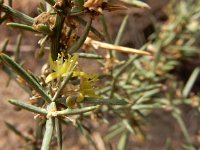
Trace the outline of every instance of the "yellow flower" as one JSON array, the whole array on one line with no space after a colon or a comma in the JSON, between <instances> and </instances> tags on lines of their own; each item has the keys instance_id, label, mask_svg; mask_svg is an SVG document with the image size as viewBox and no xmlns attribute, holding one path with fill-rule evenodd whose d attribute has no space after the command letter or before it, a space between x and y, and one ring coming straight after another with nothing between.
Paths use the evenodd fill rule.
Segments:
<instances>
[{"instance_id":1,"label":"yellow flower","mask_svg":"<svg viewBox=\"0 0 200 150\"><path fill-rule=\"evenodd\" d=\"M66 76L68 73L73 71L77 65L78 63L78 55L73 55L75 56L68 55L68 59L64 59L64 54L62 53L61 55L60 53L56 61L53 61L51 55L49 56L49 60L50 66L55 72L52 73L48 75L45 81L47 83L57 78Z\"/></svg>"},{"instance_id":2,"label":"yellow flower","mask_svg":"<svg viewBox=\"0 0 200 150\"><path fill-rule=\"evenodd\" d=\"M100 96L99 96L95 93L95 89L94 84L98 79L98 76L93 74L88 74L84 72L74 71L73 74L74 77L78 76L79 78L80 76L80 92L78 98L78 100L76 101L80 102L84 100L84 96L85 97L100 98Z\"/></svg>"}]
</instances>

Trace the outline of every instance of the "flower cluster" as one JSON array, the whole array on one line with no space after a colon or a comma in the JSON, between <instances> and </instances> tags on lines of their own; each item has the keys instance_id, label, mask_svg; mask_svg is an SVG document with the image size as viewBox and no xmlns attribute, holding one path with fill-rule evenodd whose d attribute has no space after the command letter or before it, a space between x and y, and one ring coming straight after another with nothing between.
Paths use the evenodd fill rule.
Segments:
<instances>
[{"instance_id":1,"label":"flower cluster","mask_svg":"<svg viewBox=\"0 0 200 150\"><path fill-rule=\"evenodd\" d=\"M48 75L45 81L47 83L57 78L61 77L65 77L69 72L73 72L73 71L77 65L78 63L78 55L73 55L75 56L68 55L68 59L64 59L64 54L62 53L63 54L59 54L58 57L56 61L53 61L52 57L50 56L49 55L49 60L50 66L53 71L56 71Z\"/></svg>"},{"instance_id":2,"label":"flower cluster","mask_svg":"<svg viewBox=\"0 0 200 150\"><path fill-rule=\"evenodd\" d=\"M75 93L76 96L75 96L77 100L75 101L79 102L83 101L85 97L100 98L95 92L95 83L98 79L98 76L94 74L89 74L82 71L75 70L75 69L78 64L78 55L76 54L72 56L70 55L68 55L68 59L64 59L64 54L62 53L61 55L60 53L56 61L53 61L51 57L52 56L49 56L49 60L50 66L54 72L50 73L46 78L45 82L48 83L53 80L55 79L64 77L68 75L68 73L73 72L72 78L73 77L78 78L80 81L79 89L73 89L73 91L68 94L68 99L67 99L70 103L72 103L72 99L75 100L71 97L75 97L73 96L75 95L70 93Z\"/></svg>"},{"instance_id":3,"label":"flower cluster","mask_svg":"<svg viewBox=\"0 0 200 150\"><path fill-rule=\"evenodd\" d=\"M84 100L84 97L88 97L99 98L101 97L97 95L94 90L95 89L94 85L97 80L98 80L98 76L94 74L88 74L84 72L79 71L75 71L73 74L74 77L79 77L80 79L80 93L78 97L78 102L80 102Z\"/></svg>"}]
</instances>

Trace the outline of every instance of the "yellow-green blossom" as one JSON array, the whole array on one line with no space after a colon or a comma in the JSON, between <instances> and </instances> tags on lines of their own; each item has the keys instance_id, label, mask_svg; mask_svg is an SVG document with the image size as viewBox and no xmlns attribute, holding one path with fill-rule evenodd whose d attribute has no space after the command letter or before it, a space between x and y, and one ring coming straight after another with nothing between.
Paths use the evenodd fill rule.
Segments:
<instances>
[{"instance_id":1,"label":"yellow-green blossom","mask_svg":"<svg viewBox=\"0 0 200 150\"><path fill-rule=\"evenodd\" d=\"M69 108L73 108L75 106L76 102L76 97L70 96L68 96L66 100L66 103Z\"/></svg>"},{"instance_id":2,"label":"yellow-green blossom","mask_svg":"<svg viewBox=\"0 0 200 150\"><path fill-rule=\"evenodd\" d=\"M94 83L98 80L98 76L93 74L88 74L84 72L74 71L73 74L74 77L78 77L76 76L80 77L80 92L78 98L78 100L76 101L80 102L84 100L84 97L88 97L99 98L101 97L99 96L95 93Z\"/></svg>"},{"instance_id":3,"label":"yellow-green blossom","mask_svg":"<svg viewBox=\"0 0 200 150\"><path fill-rule=\"evenodd\" d=\"M67 75L68 73L73 71L77 65L78 63L78 55L72 55L74 56L68 55L68 59L64 59L64 54L59 54L58 59L55 61L53 61L51 55L49 56L49 60L50 66L55 72L52 73L48 75L45 81L47 83L57 78L63 77Z\"/></svg>"}]
</instances>

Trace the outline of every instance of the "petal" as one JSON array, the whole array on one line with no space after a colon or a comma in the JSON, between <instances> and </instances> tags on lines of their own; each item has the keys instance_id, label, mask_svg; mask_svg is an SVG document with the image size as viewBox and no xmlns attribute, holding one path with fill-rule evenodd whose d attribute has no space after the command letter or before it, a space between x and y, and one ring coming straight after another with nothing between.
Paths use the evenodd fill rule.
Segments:
<instances>
[{"instance_id":1,"label":"petal","mask_svg":"<svg viewBox=\"0 0 200 150\"><path fill-rule=\"evenodd\" d=\"M76 53L75 55L69 58L68 63L69 63L68 66L68 70L66 71L70 72L74 70L78 63L78 56Z\"/></svg>"},{"instance_id":2,"label":"petal","mask_svg":"<svg viewBox=\"0 0 200 150\"><path fill-rule=\"evenodd\" d=\"M68 71L69 65L68 61L65 61L61 67L60 66L59 71L63 74L67 73Z\"/></svg>"},{"instance_id":3,"label":"petal","mask_svg":"<svg viewBox=\"0 0 200 150\"><path fill-rule=\"evenodd\" d=\"M101 98L96 94L95 93L95 89L93 88L93 84L89 81L87 80L89 79L81 78L80 88L80 92L84 94L83 95L95 98Z\"/></svg>"},{"instance_id":4,"label":"petal","mask_svg":"<svg viewBox=\"0 0 200 150\"><path fill-rule=\"evenodd\" d=\"M52 57L51 56L50 54L49 56L49 60L50 66L54 71L57 71L58 66L57 68L57 63L53 61Z\"/></svg>"},{"instance_id":5,"label":"petal","mask_svg":"<svg viewBox=\"0 0 200 150\"><path fill-rule=\"evenodd\" d=\"M47 83L61 76L59 75L61 74L56 73L58 72L54 72L50 74L46 77L45 82Z\"/></svg>"},{"instance_id":6,"label":"petal","mask_svg":"<svg viewBox=\"0 0 200 150\"><path fill-rule=\"evenodd\" d=\"M100 98L100 95L99 97L96 93L95 95L95 91L92 89L85 89L83 93L84 93L85 96L96 98Z\"/></svg>"},{"instance_id":7,"label":"petal","mask_svg":"<svg viewBox=\"0 0 200 150\"><path fill-rule=\"evenodd\" d=\"M82 102L84 99L84 95L81 93L80 93L77 100L78 102Z\"/></svg>"},{"instance_id":8,"label":"petal","mask_svg":"<svg viewBox=\"0 0 200 150\"><path fill-rule=\"evenodd\" d=\"M72 77L78 77L80 73L79 71L73 71L73 73Z\"/></svg>"}]
</instances>

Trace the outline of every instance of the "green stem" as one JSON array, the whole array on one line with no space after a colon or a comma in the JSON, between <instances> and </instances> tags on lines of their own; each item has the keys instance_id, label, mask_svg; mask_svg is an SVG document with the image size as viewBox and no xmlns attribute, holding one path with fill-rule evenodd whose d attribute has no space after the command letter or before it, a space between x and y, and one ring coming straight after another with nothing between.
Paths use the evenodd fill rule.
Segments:
<instances>
[{"instance_id":1,"label":"green stem","mask_svg":"<svg viewBox=\"0 0 200 150\"><path fill-rule=\"evenodd\" d=\"M55 101L56 99L60 94L63 90L70 79L73 73L74 72L69 72L65 78L61 85L56 92L54 96L52 101Z\"/></svg>"},{"instance_id":2,"label":"green stem","mask_svg":"<svg viewBox=\"0 0 200 150\"><path fill-rule=\"evenodd\" d=\"M90 30L92 22L92 18L89 18L89 20L86 25L85 30L84 28L83 34L79 39L69 50L70 53L73 53L79 50L79 49L84 43L84 42L86 39Z\"/></svg>"},{"instance_id":3,"label":"green stem","mask_svg":"<svg viewBox=\"0 0 200 150\"><path fill-rule=\"evenodd\" d=\"M57 14L56 18L55 29L54 27L54 32L51 38L51 55L53 60L55 61L57 59L58 55L59 52L60 54L60 39L61 35L64 22L65 18L64 16Z\"/></svg>"}]
</instances>

